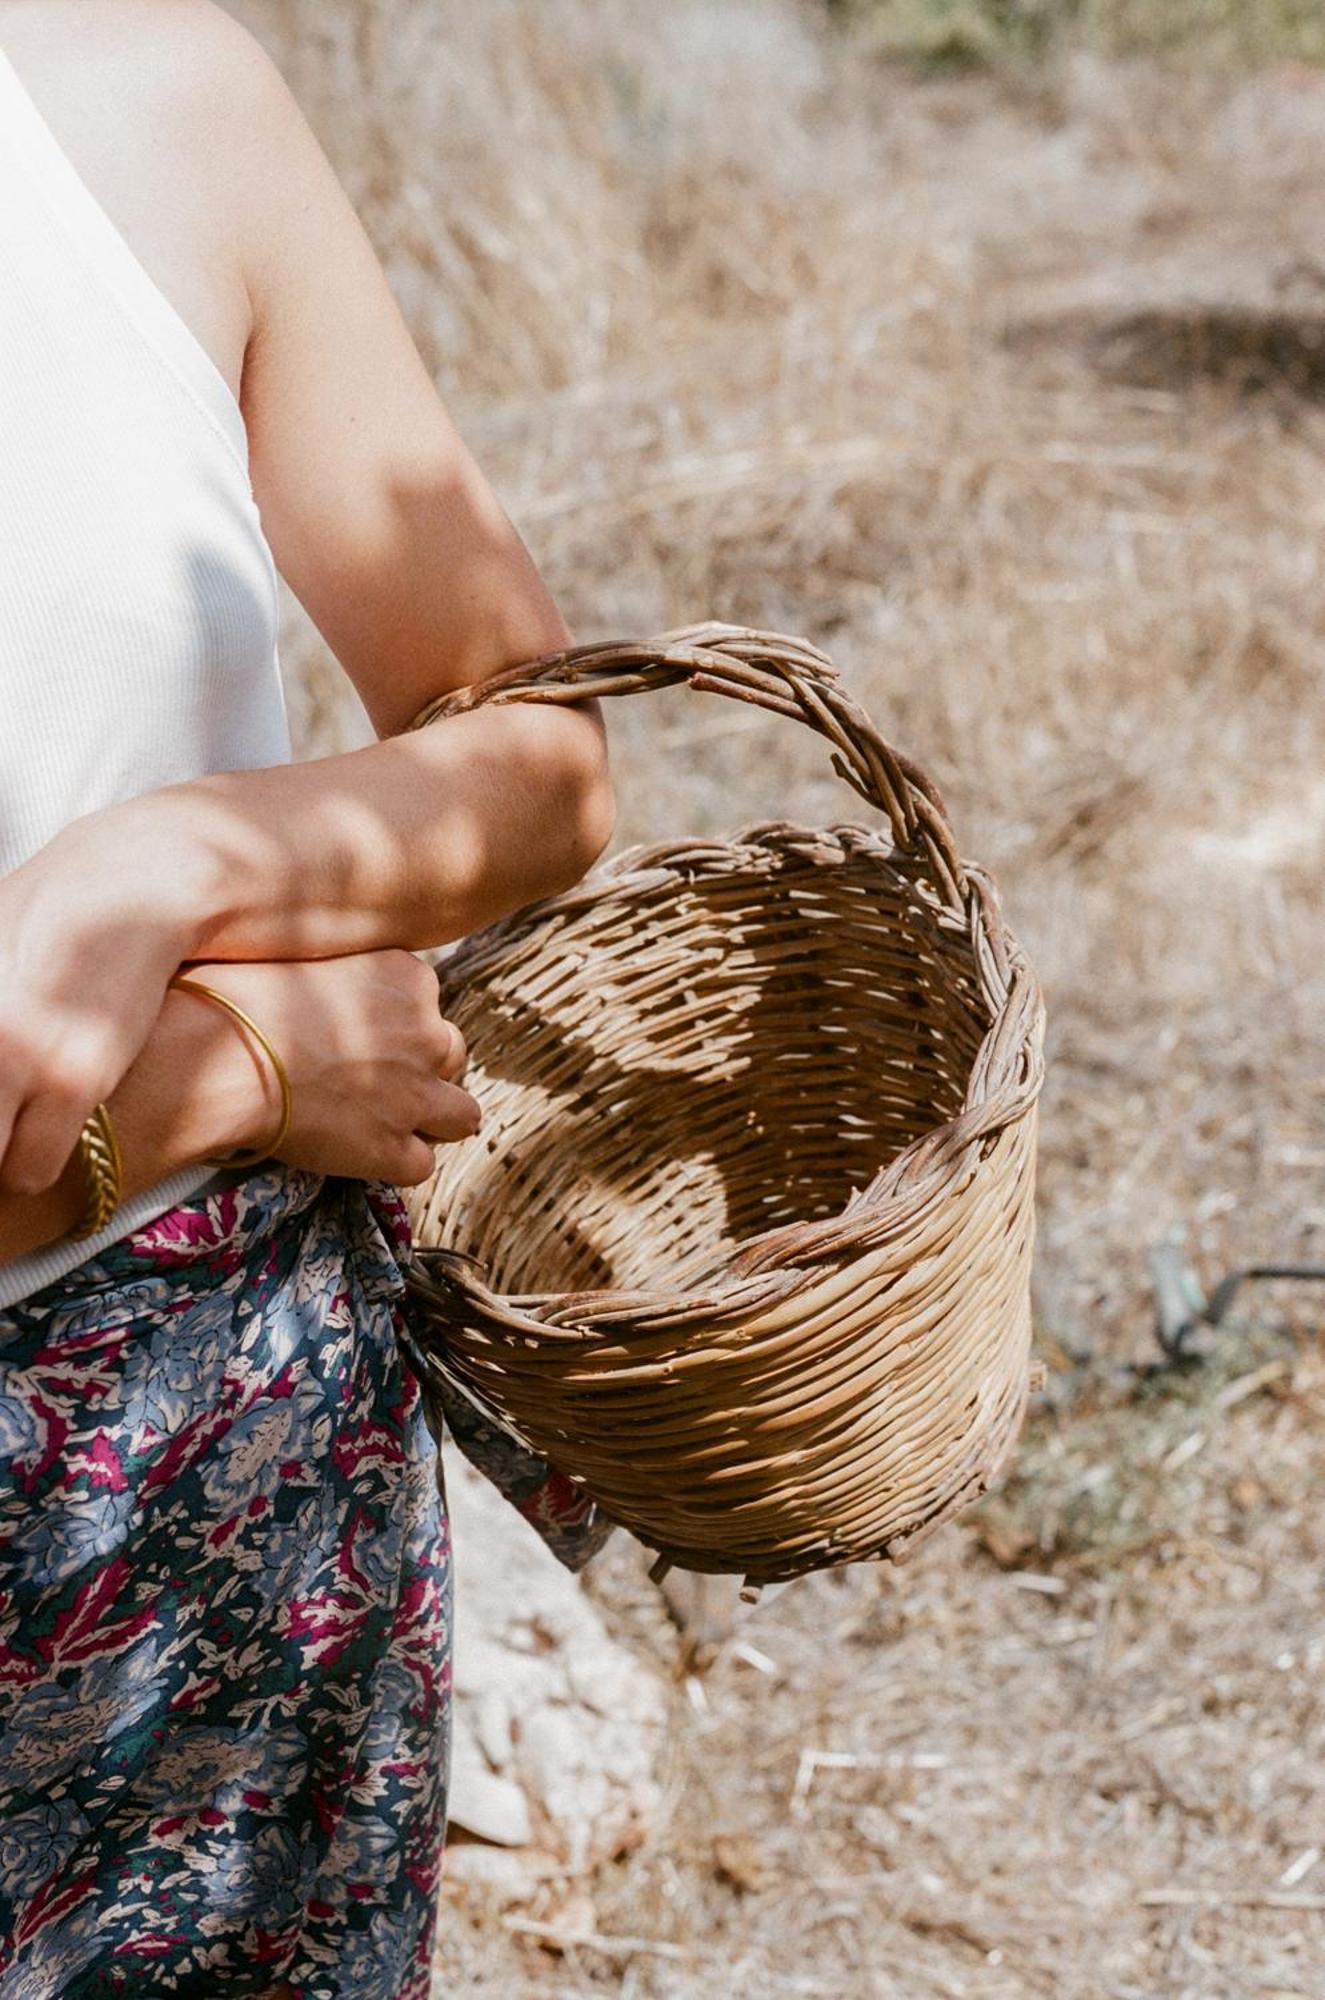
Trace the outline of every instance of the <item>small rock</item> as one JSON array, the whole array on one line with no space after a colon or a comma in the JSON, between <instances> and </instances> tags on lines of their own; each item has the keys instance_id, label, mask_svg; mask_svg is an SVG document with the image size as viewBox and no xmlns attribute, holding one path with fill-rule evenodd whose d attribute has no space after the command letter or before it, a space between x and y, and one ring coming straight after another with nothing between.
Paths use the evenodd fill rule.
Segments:
<instances>
[{"instance_id":1,"label":"small rock","mask_svg":"<svg viewBox=\"0 0 1325 2000\"><path fill-rule=\"evenodd\" d=\"M466 1461L447 1451L446 1484L453 1529L456 1582L452 1818L456 1825L501 1844L533 1840L555 1856L563 1871L582 1872L634 1845L647 1831L661 1798L657 1772L669 1702L664 1677L613 1640L581 1582L554 1559L532 1528Z\"/></svg>"},{"instance_id":2,"label":"small rock","mask_svg":"<svg viewBox=\"0 0 1325 2000\"><path fill-rule=\"evenodd\" d=\"M691 1663L700 1665L717 1650L733 1631L740 1614L741 1579L737 1576L716 1575L673 1569L663 1577L660 1587L669 1611L683 1635Z\"/></svg>"},{"instance_id":3,"label":"small rock","mask_svg":"<svg viewBox=\"0 0 1325 2000\"><path fill-rule=\"evenodd\" d=\"M544 1893L539 1900L539 1921L548 1925L552 1935L539 1935L538 1942L549 1953L559 1954L576 1939L593 1934L598 1928L597 1910L590 1895L581 1888L574 1886Z\"/></svg>"},{"instance_id":4,"label":"small rock","mask_svg":"<svg viewBox=\"0 0 1325 2000\"><path fill-rule=\"evenodd\" d=\"M492 1773L468 1730L456 1730L453 1743L449 1803L450 1819L457 1825L487 1841L506 1847L523 1847L531 1841L533 1832L530 1811L525 1792L518 1783Z\"/></svg>"},{"instance_id":5,"label":"small rock","mask_svg":"<svg viewBox=\"0 0 1325 2000\"><path fill-rule=\"evenodd\" d=\"M503 1771L510 1762L514 1745L511 1714L505 1699L490 1686L486 1691L478 1695L474 1703L473 1724L476 1740L491 1767L496 1771Z\"/></svg>"},{"instance_id":6,"label":"small rock","mask_svg":"<svg viewBox=\"0 0 1325 2000\"><path fill-rule=\"evenodd\" d=\"M553 1856L535 1847L512 1849L496 1847L462 1838L451 1840L446 1853L444 1881L451 1885L481 1887L514 1903L529 1903L547 1879L560 1874L560 1865Z\"/></svg>"}]
</instances>

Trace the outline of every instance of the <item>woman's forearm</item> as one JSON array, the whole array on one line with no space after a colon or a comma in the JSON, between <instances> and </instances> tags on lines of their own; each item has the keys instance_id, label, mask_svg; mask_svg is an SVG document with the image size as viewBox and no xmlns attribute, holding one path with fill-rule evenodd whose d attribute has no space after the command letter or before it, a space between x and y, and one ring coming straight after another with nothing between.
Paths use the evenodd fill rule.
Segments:
<instances>
[{"instance_id":1,"label":"woman's forearm","mask_svg":"<svg viewBox=\"0 0 1325 2000\"><path fill-rule=\"evenodd\" d=\"M0 1192L25 1199L47 1193L67 1163L87 1110L110 1095L147 1043L171 975L188 960L303 963L443 944L578 880L608 840L613 807L600 717L594 708L488 703L342 757L256 771L223 773L171 786L78 818L0 882Z\"/></svg>"},{"instance_id":2,"label":"woman's forearm","mask_svg":"<svg viewBox=\"0 0 1325 2000\"><path fill-rule=\"evenodd\" d=\"M438 946L580 879L610 835L613 808L601 719L594 704L572 708L516 703L487 705L345 755L282 767L205 777L112 809L131 850L156 855L154 879L161 894L176 900L189 931L185 957L306 959L392 946Z\"/></svg>"}]
</instances>

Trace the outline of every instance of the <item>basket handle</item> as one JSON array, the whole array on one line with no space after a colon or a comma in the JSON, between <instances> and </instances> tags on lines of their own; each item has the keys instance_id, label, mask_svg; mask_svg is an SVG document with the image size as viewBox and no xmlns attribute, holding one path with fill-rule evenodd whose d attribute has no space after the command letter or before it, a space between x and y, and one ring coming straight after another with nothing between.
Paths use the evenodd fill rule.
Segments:
<instances>
[{"instance_id":1,"label":"basket handle","mask_svg":"<svg viewBox=\"0 0 1325 2000\"><path fill-rule=\"evenodd\" d=\"M806 724L829 741L833 767L860 797L887 817L898 848L921 847L940 895L955 909L964 911L972 884L958 853L942 797L927 773L887 744L861 706L846 692L834 663L804 640L720 623L688 627L646 642L607 641L557 651L432 700L410 721L404 733L489 703L519 700L565 703L650 690L685 682L697 690L724 695Z\"/></svg>"}]
</instances>

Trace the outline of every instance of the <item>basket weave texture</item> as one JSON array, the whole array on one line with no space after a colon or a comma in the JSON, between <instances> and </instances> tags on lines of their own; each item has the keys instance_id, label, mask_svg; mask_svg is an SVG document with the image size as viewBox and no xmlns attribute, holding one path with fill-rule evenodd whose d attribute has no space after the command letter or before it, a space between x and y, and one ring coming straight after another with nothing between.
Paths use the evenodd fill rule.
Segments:
<instances>
[{"instance_id":1,"label":"basket weave texture","mask_svg":"<svg viewBox=\"0 0 1325 2000\"><path fill-rule=\"evenodd\" d=\"M886 821L881 829L760 823L726 842L690 841L628 852L578 886L466 939L441 965L442 1009L462 1027L471 1053L467 1084L485 1108L481 1138L441 1152L435 1178L413 1196L412 1322L435 1415L447 1378L671 1563L767 1582L854 1560L896 1558L985 1487L1014 1442L1028 1393L1036 1106L1042 1078L1043 1005L1033 972L1002 922L990 877L958 857L941 798L921 770L889 748L824 656L800 640L710 624L641 644L585 645L433 703L412 726L489 701L574 701L684 684L804 723L828 740L837 772Z\"/></svg>"}]
</instances>

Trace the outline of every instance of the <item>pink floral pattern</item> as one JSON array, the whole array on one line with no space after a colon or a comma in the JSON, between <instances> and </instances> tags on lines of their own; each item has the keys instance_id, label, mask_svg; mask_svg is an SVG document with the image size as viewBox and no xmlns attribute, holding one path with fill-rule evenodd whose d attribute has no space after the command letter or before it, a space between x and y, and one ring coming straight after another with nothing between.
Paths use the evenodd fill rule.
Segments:
<instances>
[{"instance_id":1,"label":"pink floral pattern","mask_svg":"<svg viewBox=\"0 0 1325 2000\"><path fill-rule=\"evenodd\" d=\"M425 2000L444 1828L450 1680L451 1570L446 1517L417 1383L398 1351L408 1227L395 1191L271 1168L170 1212L0 1317L0 1991L6 2000L266 1994L285 1980L302 2000Z\"/></svg>"}]
</instances>

